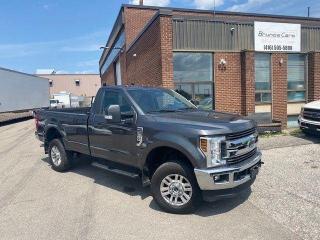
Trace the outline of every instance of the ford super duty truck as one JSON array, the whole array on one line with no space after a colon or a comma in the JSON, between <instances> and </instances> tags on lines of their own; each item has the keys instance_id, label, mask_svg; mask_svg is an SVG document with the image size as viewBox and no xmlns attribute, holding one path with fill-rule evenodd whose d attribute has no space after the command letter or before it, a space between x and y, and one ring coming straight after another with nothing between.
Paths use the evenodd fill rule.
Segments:
<instances>
[{"instance_id":1,"label":"ford super duty truck","mask_svg":"<svg viewBox=\"0 0 320 240\"><path fill-rule=\"evenodd\" d=\"M320 136L320 101L314 101L304 105L301 109L301 113L298 119L298 122L301 130L307 134L316 135Z\"/></svg>"},{"instance_id":2,"label":"ford super duty truck","mask_svg":"<svg viewBox=\"0 0 320 240\"><path fill-rule=\"evenodd\" d=\"M193 211L201 200L213 201L219 198L233 196L243 190L248 189L255 179L261 165L261 154L257 147L258 136L255 124L252 120L245 119L235 115L212 111L200 110L179 94L171 90L160 88L106 86L100 89L91 108L38 110L35 114L36 128L36 136L43 142L45 153L48 153L52 168L57 171L67 171L75 162L75 155L79 153L91 156L93 166L128 176L141 178L143 186L150 185L153 197L160 207L166 211L176 213L184 213Z\"/></svg>"}]
</instances>

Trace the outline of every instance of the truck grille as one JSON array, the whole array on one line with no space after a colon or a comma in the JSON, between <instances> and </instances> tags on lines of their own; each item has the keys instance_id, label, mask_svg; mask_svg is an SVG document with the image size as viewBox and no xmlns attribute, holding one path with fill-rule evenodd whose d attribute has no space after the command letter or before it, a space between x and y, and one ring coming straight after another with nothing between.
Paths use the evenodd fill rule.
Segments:
<instances>
[{"instance_id":1,"label":"truck grille","mask_svg":"<svg viewBox=\"0 0 320 240\"><path fill-rule=\"evenodd\" d=\"M223 147L223 151L224 153L223 155L228 164L233 164L241 162L255 155L257 151L257 147L258 135L256 129L257 128L253 128L248 130L232 134L230 134L226 137L226 141Z\"/></svg>"},{"instance_id":2,"label":"truck grille","mask_svg":"<svg viewBox=\"0 0 320 240\"><path fill-rule=\"evenodd\" d=\"M238 163L250 158L254 156L257 152L257 148L254 148L254 149L247 153L243 155L229 158L227 159L227 163L232 164Z\"/></svg>"},{"instance_id":3,"label":"truck grille","mask_svg":"<svg viewBox=\"0 0 320 240\"><path fill-rule=\"evenodd\" d=\"M251 129L235 133L228 134L226 137L227 140L231 140L240 138L245 137L249 135L254 134L256 132L256 128L251 128Z\"/></svg>"},{"instance_id":4,"label":"truck grille","mask_svg":"<svg viewBox=\"0 0 320 240\"><path fill-rule=\"evenodd\" d=\"M314 109L309 109L305 108L303 112L303 118L304 118L308 120L316 121L320 121L320 110Z\"/></svg>"}]
</instances>

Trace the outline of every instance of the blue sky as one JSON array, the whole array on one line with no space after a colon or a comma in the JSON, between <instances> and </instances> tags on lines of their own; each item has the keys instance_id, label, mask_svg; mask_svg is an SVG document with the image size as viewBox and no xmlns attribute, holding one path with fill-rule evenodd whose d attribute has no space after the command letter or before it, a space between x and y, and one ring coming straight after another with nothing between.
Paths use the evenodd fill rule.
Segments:
<instances>
[{"instance_id":1,"label":"blue sky","mask_svg":"<svg viewBox=\"0 0 320 240\"><path fill-rule=\"evenodd\" d=\"M52 68L61 73L85 73L98 72L98 61L101 53L99 46L104 45L122 3L136 3L140 0L92 0L88 1L82 0L0 0L0 66L30 73L34 73L38 69ZM311 6L311 16L320 18L320 0L282 0L215 0L216 10L223 10L290 15L307 16L307 6ZM146 5L154 5L189 8L213 9L214 0L144 0Z\"/></svg>"}]
</instances>

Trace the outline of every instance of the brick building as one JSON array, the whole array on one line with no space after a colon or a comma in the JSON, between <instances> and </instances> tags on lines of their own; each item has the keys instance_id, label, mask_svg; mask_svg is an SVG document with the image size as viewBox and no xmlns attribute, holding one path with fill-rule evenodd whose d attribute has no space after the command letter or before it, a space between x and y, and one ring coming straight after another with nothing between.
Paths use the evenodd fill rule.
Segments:
<instances>
[{"instance_id":1,"label":"brick building","mask_svg":"<svg viewBox=\"0 0 320 240\"><path fill-rule=\"evenodd\" d=\"M129 5L123 5L120 11L99 62L102 84L131 84L151 86L161 86L174 89L193 101L203 108L255 116L281 123L282 128L287 127L288 123L295 120L305 102L320 99L320 19L274 15L241 13L170 8Z\"/></svg>"},{"instance_id":2,"label":"brick building","mask_svg":"<svg viewBox=\"0 0 320 240\"><path fill-rule=\"evenodd\" d=\"M90 97L95 96L98 90L101 86L101 80L99 74L59 74L53 73L51 74L36 74L39 76L49 79L49 85L50 95L56 94L62 92L67 92L73 95L78 96L83 96Z\"/></svg>"}]
</instances>

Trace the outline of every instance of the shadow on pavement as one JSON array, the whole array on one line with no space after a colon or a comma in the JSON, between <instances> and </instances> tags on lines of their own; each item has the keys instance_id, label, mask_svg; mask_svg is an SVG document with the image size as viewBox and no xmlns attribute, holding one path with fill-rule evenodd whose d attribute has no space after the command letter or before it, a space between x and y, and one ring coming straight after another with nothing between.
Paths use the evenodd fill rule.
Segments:
<instances>
[{"instance_id":1,"label":"shadow on pavement","mask_svg":"<svg viewBox=\"0 0 320 240\"><path fill-rule=\"evenodd\" d=\"M80 158L76 158L77 162L77 166L69 171L88 177L94 180L94 183L104 186L131 196L140 196L142 201L152 195L149 187L143 189L140 179L134 179L114 173L110 172L94 167L90 165L90 157L82 156ZM241 193L236 197L227 199L220 200L213 202L203 202L194 214L200 216L204 217L222 214L231 210L235 208L240 205L247 200L251 193L250 187L248 190ZM163 212L154 200L152 200L149 205L150 208L156 211ZM49 159L48 157L41 159L45 162L50 166Z\"/></svg>"}]
</instances>

